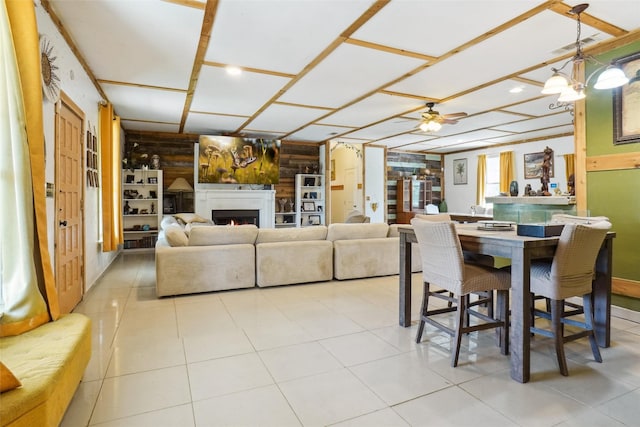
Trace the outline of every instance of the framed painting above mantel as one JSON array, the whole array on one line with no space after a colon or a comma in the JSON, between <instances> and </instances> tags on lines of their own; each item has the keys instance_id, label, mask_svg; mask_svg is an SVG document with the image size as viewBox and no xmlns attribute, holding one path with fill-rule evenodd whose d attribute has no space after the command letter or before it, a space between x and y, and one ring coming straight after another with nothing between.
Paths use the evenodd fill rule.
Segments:
<instances>
[{"instance_id":1,"label":"framed painting above mantel","mask_svg":"<svg viewBox=\"0 0 640 427\"><path fill-rule=\"evenodd\" d=\"M614 90L613 102L614 128L614 145L640 142L640 52L639 52L617 59L614 63L620 66L623 70L625 74L630 80L627 84Z\"/></svg>"}]
</instances>

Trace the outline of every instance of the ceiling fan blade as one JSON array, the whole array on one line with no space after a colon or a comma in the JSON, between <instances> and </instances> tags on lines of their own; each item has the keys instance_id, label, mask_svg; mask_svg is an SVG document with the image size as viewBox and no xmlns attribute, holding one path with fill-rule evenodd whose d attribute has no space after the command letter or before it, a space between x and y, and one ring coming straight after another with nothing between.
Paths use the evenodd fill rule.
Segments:
<instances>
[{"instance_id":1,"label":"ceiling fan blade","mask_svg":"<svg viewBox=\"0 0 640 427\"><path fill-rule=\"evenodd\" d=\"M457 113L445 114L442 116L446 119L450 119L457 118L466 117L468 114L464 112L459 112Z\"/></svg>"},{"instance_id":2,"label":"ceiling fan blade","mask_svg":"<svg viewBox=\"0 0 640 427\"><path fill-rule=\"evenodd\" d=\"M446 124L457 124L458 122L458 120L453 119L443 118L441 121L441 123Z\"/></svg>"}]
</instances>

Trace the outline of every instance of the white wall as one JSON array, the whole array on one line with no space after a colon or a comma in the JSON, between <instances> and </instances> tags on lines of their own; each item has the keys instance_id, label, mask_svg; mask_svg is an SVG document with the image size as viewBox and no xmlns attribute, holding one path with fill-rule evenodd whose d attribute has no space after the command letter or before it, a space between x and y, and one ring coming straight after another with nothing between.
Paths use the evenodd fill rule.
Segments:
<instances>
[{"instance_id":1,"label":"white wall","mask_svg":"<svg viewBox=\"0 0 640 427\"><path fill-rule=\"evenodd\" d=\"M364 146L364 160L365 164L364 169L365 174L364 181L364 190L365 194L364 209L364 215L371 217L371 222L381 223L385 221L386 204L385 193L386 176L385 151L383 147L378 147ZM377 207L374 213L372 207L372 203L377 203ZM385 171L381 175L380 171Z\"/></svg>"},{"instance_id":2,"label":"white wall","mask_svg":"<svg viewBox=\"0 0 640 427\"><path fill-rule=\"evenodd\" d=\"M529 183L534 190L539 190L541 186L540 179L524 179L524 154L540 152L547 146L554 150L554 176L549 182L558 184L561 191L567 191L567 182L565 174L565 165L563 154L569 154L574 153L574 140L573 136L553 139L493 148L486 148L462 153L446 155L444 156L445 186L445 198L450 212L465 213L470 212L470 207L476 204L477 174L477 158L479 154L492 155L497 155L501 152L514 150L516 163L515 174L519 189L519 195L523 194L524 187ZM467 159L468 171L468 184L453 185L453 159ZM493 194L486 194L486 196L493 196Z\"/></svg>"},{"instance_id":3,"label":"white wall","mask_svg":"<svg viewBox=\"0 0 640 427\"><path fill-rule=\"evenodd\" d=\"M55 63L58 67L57 74L60 79L60 88L85 114L84 130L91 129L92 133L98 132L98 104L102 99L85 72L71 51L46 12L37 1L36 6L36 15L39 33L47 36L51 42L54 48ZM118 252L103 253L101 250L100 209L101 188L89 187L85 186L84 191L85 251L85 286L87 290L91 287L114 259ZM46 167L45 174L47 182L55 183L55 105L44 98L43 107L43 115L46 150ZM55 236L55 207L54 198L46 198L49 248L52 264L55 268L54 240Z\"/></svg>"}]
</instances>

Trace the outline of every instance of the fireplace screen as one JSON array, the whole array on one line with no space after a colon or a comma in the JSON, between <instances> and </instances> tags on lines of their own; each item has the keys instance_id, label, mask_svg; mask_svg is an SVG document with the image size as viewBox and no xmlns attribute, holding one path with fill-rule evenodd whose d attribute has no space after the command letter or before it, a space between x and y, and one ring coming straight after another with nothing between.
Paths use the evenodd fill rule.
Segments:
<instances>
[{"instance_id":1,"label":"fireplace screen","mask_svg":"<svg viewBox=\"0 0 640 427\"><path fill-rule=\"evenodd\" d=\"M241 209L236 209L230 210L226 209L224 210L212 210L211 218L216 225L237 225L252 224L259 227L259 210Z\"/></svg>"}]
</instances>

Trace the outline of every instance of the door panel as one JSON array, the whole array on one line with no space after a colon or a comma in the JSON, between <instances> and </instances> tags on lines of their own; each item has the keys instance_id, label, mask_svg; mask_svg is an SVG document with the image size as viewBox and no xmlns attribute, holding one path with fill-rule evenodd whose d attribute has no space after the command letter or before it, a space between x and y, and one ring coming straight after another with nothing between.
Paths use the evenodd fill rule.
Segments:
<instances>
[{"instance_id":1,"label":"door panel","mask_svg":"<svg viewBox=\"0 0 640 427\"><path fill-rule=\"evenodd\" d=\"M56 281L61 313L68 313L81 301L84 289L83 261L84 257L83 248L84 237L83 233L84 227L82 206L83 200L84 176L82 156L84 151L83 146L83 118L80 111L76 111L72 102L65 102L64 97L58 105L56 113L56 216L55 220L57 225L55 242L56 272Z\"/></svg>"}]
</instances>

